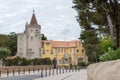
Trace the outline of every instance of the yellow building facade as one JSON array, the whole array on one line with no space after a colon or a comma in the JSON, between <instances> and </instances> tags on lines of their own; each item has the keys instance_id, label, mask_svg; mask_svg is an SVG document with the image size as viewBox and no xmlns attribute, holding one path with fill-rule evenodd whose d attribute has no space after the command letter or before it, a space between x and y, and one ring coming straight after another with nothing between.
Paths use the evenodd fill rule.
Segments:
<instances>
[{"instance_id":1,"label":"yellow building facade","mask_svg":"<svg viewBox=\"0 0 120 80\"><path fill-rule=\"evenodd\" d=\"M58 41L48 40L44 40L46 41L42 41L41 46L42 46L41 50L41 54L42 58L50 58L51 60L56 59L57 63L57 65L66 65L73 64L77 65L79 61L80 62L86 62L87 64L88 60L88 59L84 49L80 41L79 40L69 41Z\"/></svg>"}]
</instances>

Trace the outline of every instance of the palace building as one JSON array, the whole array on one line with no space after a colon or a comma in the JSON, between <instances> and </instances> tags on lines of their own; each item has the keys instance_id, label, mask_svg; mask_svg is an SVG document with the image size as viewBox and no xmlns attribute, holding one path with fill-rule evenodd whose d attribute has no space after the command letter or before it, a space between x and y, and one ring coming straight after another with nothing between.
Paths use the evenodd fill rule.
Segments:
<instances>
[{"instance_id":1,"label":"palace building","mask_svg":"<svg viewBox=\"0 0 120 80\"><path fill-rule=\"evenodd\" d=\"M87 57L84 49L81 42L79 40L67 41L62 41L46 40L41 40L42 35L41 32L41 27L38 23L34 12L34 10L32 16L30 23L26 23L25 26L25 31L22 33L18 33L17 36L17 52L16 56L18 56L23 57L28 59L41 58L50 58L51 60L55 59L57 60L57 64L59 65L72 64L77 64L79 62L87 62Z\"/></svg>"},{"instance_id":2,"label":"palace building","mask_svg":"<svg viewBox=\"0 0 120 80\"><path fill-rule=\"evenodd\" d=\"M73 64L77 64L79 62L87 62L87 56L86 56L84 48L83 49L82 45L79 40L69 41L57 41L50 40L46 41L42 41L42 45L41 50L42 58L46 58L49 57L52 61L55 57L57 61L57 64L61 65L64 64L62 65Z\"/></svg>"}]
</instances>

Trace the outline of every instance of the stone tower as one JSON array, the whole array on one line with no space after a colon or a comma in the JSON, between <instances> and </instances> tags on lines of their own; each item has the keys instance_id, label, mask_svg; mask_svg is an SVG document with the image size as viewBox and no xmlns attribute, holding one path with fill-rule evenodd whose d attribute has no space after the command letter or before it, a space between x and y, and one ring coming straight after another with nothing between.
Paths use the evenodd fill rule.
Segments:
<instances>
[{"instance_id":1,"label":"stone tower","mask_svg":"<svg viewBox=\"0 0 120 80\"><path fill-rule=\"evenodd\" d=\"M40 58L41 56L40 52L41 50L41 27L37 22L37 20L35 14L33 9L33 12L31 20L29 24L27 22L25 26L25 31L23 33L19 33L17 36L17 56L23 57L29 59Z\"/></svg>"}]
</instances>

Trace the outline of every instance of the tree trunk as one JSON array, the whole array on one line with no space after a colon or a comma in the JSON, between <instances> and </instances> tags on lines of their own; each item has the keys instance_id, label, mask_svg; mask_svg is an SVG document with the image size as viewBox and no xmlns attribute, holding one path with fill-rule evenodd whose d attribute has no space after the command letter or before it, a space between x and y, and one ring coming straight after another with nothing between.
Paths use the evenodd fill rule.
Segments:
<instances>
[{"instance_id":1,"label":"tree trunk","mask_svg":"<svg viewBox=\"0 0 120 80\"><path fill-rule=\"evenodd\" d=\"M119 25L115 25L116 29L116 49L119 48Z\"/></svg>"},{"instance_id":2,"label":"tree trunk","mask_svg":"<svg viewBox=\"0 0 120 80\"><path fill-rule=\"evenodd\" d=\"M107 19L110 29L110 37L113 45L115 46L114 39L114 34L113 30L114 30L111 18L109 14L107 15Z\"/></svg>"}]
</instances>

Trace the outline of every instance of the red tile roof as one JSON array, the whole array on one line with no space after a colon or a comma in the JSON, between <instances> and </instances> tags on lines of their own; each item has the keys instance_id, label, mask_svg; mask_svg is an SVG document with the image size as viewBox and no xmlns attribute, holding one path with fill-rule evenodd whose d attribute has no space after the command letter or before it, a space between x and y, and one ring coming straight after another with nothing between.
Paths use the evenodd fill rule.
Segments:
<instances>
[{"instance_id":1,"label":"red tile roof","mask_svg":"<svg viewBox=\"0 0 120 80\"><path fill-rule=\"evenodd\" d=\"M47 42L51 43L52 47L56 48L59 47L67 47L65 48L72 47L77 47L78 46L77 43L81 42L79 40L69 41L57 41L49 40L47 41L42 41L42 43L43 47L46 42Z\"/></svg>"}]
</instances>

